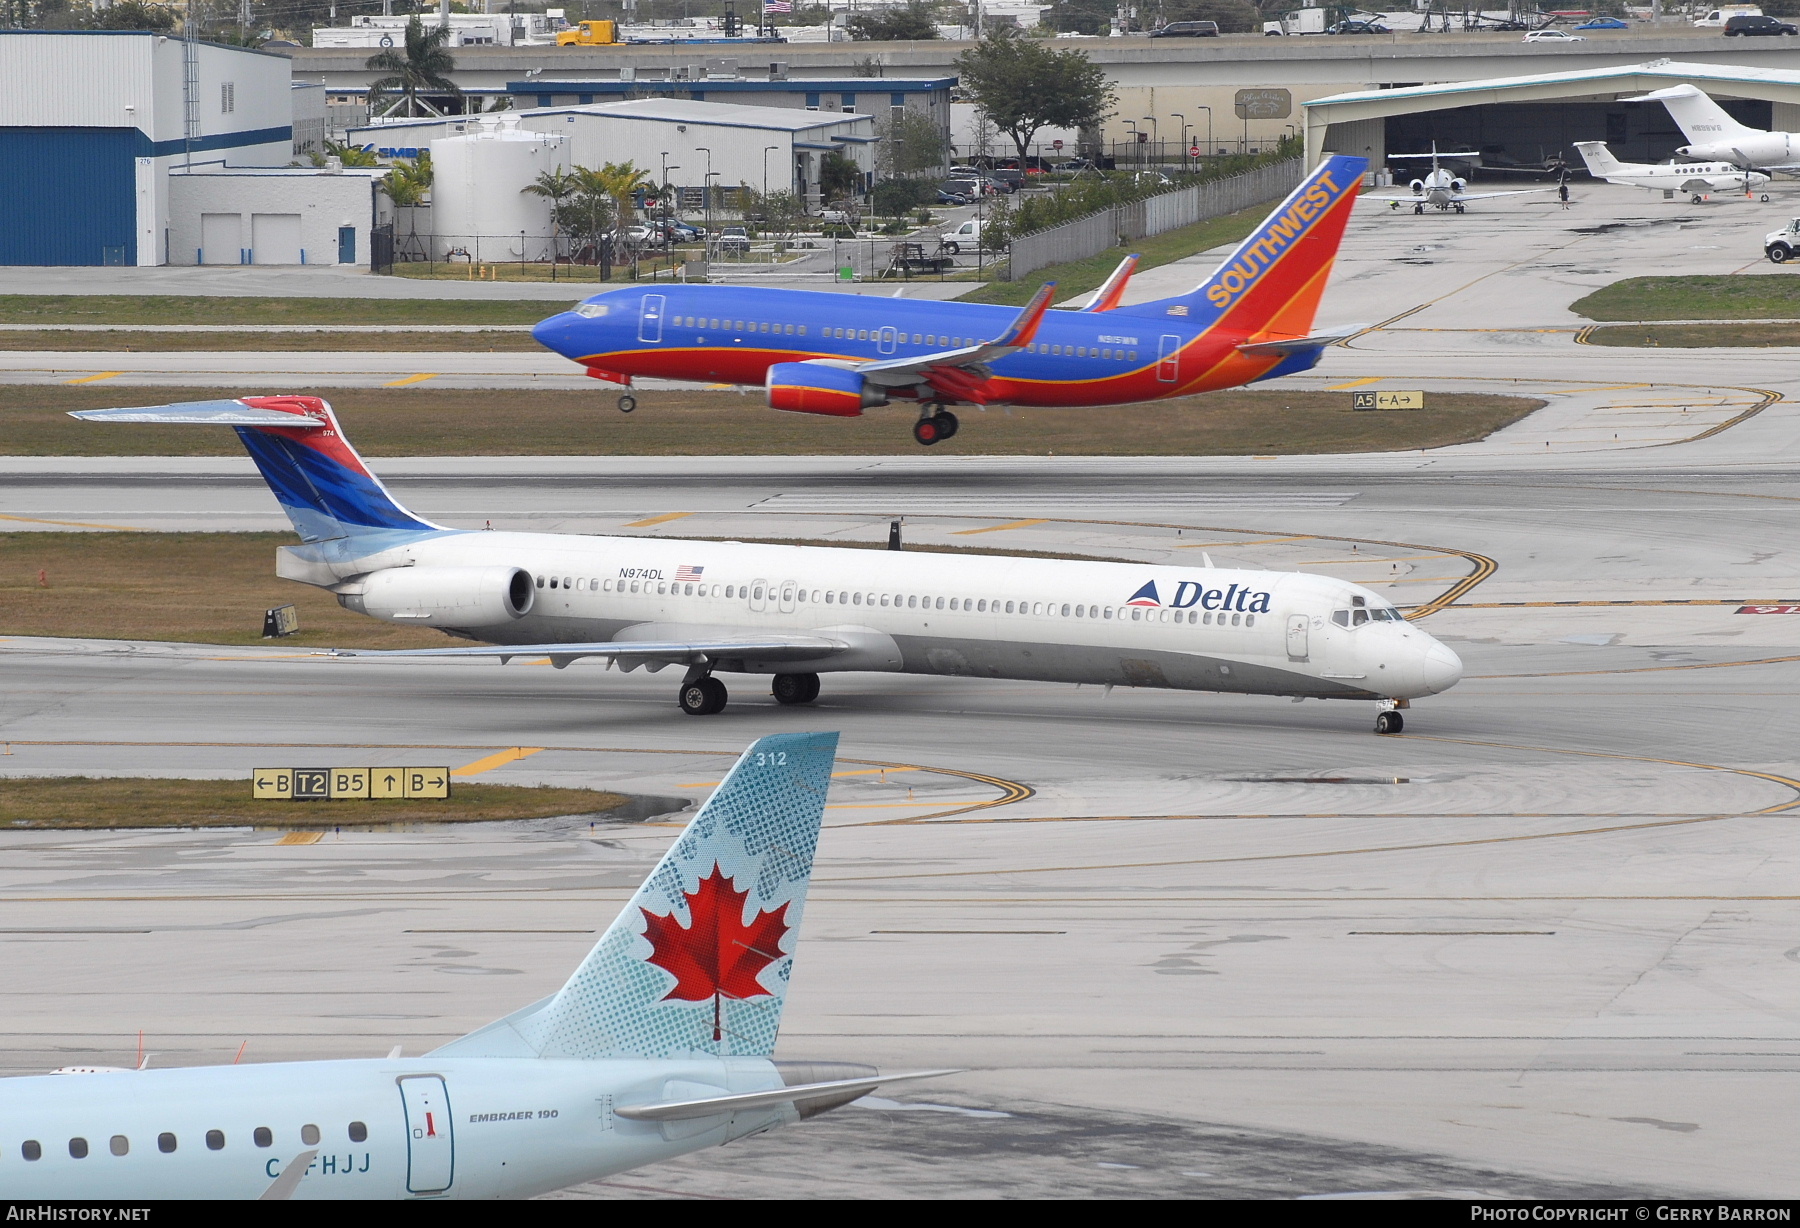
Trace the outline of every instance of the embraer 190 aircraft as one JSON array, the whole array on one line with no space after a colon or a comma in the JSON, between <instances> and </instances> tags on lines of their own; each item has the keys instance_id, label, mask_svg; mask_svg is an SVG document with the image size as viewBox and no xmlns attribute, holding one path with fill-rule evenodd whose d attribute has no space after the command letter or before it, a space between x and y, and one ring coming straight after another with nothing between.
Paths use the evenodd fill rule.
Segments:
<instances>
[{"instance_id":1,"label":"embraer 190 aircraft","mask_svg":"<svg viewBox=\"0 0 1800 1228\"><path fill-rule=\"evenodd\" d=\"M1707 196L1721 192L1750 195L1758 188L1770 182L1769 174L1740 168L1732 162L1645 164L1620 163L1604 142L1575 142L1591 174L1612 183L1662 191L1667 198L1678 192L1690 196L1693 204L1700 204ZM1765 193L1760 199L1766 203L1770 197Z\"/></svg>"},{"instance_id":2,"label":"embraer 190 aircraft","mask_svg":"<svg viewBox=\"0 0 1800 1228\"><path fill-rule=\"evenodd\" d=\"M790 1124L851 1102L881 1084L954 1073L934 1071L884 1077L867 1065L773 1062L837 741L836 733L789 733L760 738L743 755L564 986L553 995L419 1057L256 1064L149 1070L110 1070L0 1079L0 1190L12 1200L521 1198L541 1194Z\"/></svg>"},{"instance_id":3,"label":"embraer 190 aircraft","mask_svg":"<svg viewBox=\"0 0 1800 1228\"><path fill-rule=\"evenodd\" d=\"M683 667L678 703L689 715L717 714L728 700L717 673L773 674L772 695L784 705L812 702L824 671L881 671L1373 701L1379 705L1376 733L1400 733L1410 699L1443 692L1462 676L1458 657L1368 588L1309 574L1155 565L622 537L451 530L399 506L351 447L329 405L316 397L279 396L73 413L90 422L233 425L303 541L277 550L277 575L334 592L344 607L393 622L437 628L490 646L385 652L387 657L547 657L558 669L581 657L601 657L623 669Z\"/></svg>"},{"instance_id":4,"label":"embraer 190 aircraft","mask_svg":"<svg viewBox=\"0 0 1800 1228\"><path fill-rule=\"evenodd\" d=\"M1748 127L1730 116L1715 100L1692 84L1680 84L1621 102L1661 101L1691 143L1676 150L1677 156L1691 160L1728 162L1741 169L1792 169L1800 167L1800 133L1761 130Z\"/></svg>"},{"instance_id":5,"label":"embraer 190 aircraft","mask_svg":"<svg viewBox=\"0 0 1800 1228\"><path fill-rule=\"evenodd\" d=\"M1189 294L1126 307L1118 304L1137 257L1130 257L1082 311L1049 311L1055 284L1046 284L1022 311L996 306L774 289L703 285L613 289L539 323L533 331L538 342L584 366L594 377L629 386L636 376L763 386L772 408L831 416L852 416L899 399L919 405L914 439L928 446L957 433L950 404L1086 407L1157 400L1232 387L1307 370L1344 331L1311 335L1313 320L1367 163L1359 158L1335 156L1326 159L1201 286ZM629 394L620 397L621 410L636 407Z\"/></svg>"}]
</instances>

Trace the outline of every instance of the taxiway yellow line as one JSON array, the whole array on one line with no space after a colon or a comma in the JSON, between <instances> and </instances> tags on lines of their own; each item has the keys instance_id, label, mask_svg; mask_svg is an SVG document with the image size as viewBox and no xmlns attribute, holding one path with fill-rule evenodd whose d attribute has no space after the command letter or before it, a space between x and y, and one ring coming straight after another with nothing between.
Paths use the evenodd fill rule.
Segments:
<instances>
[{"instance_id":1,"label":"taxiway yellow line","mask_svg":"<svg viewBox=\"0 0 1800 1228\"><path fill-rule=\"evenodd\" d=\"M672 512L627 523L624 527L650 527L693 515L691 512Z\"/></svg>"},{"instance_id":2,"label":"taxiway yellow line","mask_svg":"<svg viewBox=\"0 0 1800 1228\"><path fill-rule=\"evenodd\" d=\"M451 775L457 777L467 777L481 774L541 752L544 747L513 747L484 757L452 770Z\"/></svg>"},{"instance_id":3,"label":"taxiway yellow line","mask_svg":"<svg viewBox=\"0 0 1800 1228\"><path fill-rule=\"evenodd\" d=\"M1001 524L966 530L956 531L951 535L974 535L1023 528L1048 523L1047 519L1024 519Z\"/></svg>"},{"instance_id":4,"label":"taxiway yellow line","mask_svg":"<svg viewBox=\"0 0 1800 1228\"><path fill-rule=\"evenodd\" d=\"M435 377L437 373L418 373L382 385L388 387L402 387L420 383Z\"/></svg>"},{"instance_id":5,"label":"taxiway yellow line","mask_svg":"<svg viewBox=\"0 0 1800 1228\"><path fill-rule=\"evenodd\" d=\"M65 384L76 385L102 381L124 375L124 371L110 371L64 381Z\"/></svg>"},{"instance_id":6,"label":"taxiway yellow line","mask_svg":"<svg viewBox=\"0 0 1800 1228\"><path fill-rule=\"evenodd\" d=\"M1347 382L1327 387L1326 391L1339 391L1352 389L1381 381L1388 377L1364 377Z\"/></svg>"},{"instance_id":7,"label":"taxiway yellow line","mask_svg":"<svg viewBox=\"0 0 1800 1228\"><path fill-rule=\"evenodd\" d=\"M150 531L139 527L114 525L40 518L4 514L0 514L0 520L27 523L98 529L113 531L140 532Z\"/></svg>"}]
</instances>

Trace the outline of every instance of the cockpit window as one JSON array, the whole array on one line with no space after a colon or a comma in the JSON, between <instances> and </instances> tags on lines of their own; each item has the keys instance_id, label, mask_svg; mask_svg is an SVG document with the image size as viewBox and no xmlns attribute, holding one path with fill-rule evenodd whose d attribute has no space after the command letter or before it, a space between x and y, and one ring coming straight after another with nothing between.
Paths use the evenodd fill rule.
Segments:
<instances>
[{"instance_id":1,"label":"cockpit window","mask_svg":"<svg viewBox=\"0 0 1800 1228\"><path fill-rule=\"evenodd\" d=\"M575 314L589 318L595 318L605 316L609 310L607 305L598 303L583 303L574 308Z\"/></svg>"},{"instance_id":2,"label":"cockpit window","mask_svg":"<svg viewBox=\"0 0 1800 1228\"><path fill-rule=\"evenodd\" d=\"M1404 618L1398 610L1390 607L1378 607L1372 609L1360 608L1335 610L1332 614L1332 621L1337 625L1343 627L1356 627L1372 621L1404 622Z\"/></svg>"}]
</instances>

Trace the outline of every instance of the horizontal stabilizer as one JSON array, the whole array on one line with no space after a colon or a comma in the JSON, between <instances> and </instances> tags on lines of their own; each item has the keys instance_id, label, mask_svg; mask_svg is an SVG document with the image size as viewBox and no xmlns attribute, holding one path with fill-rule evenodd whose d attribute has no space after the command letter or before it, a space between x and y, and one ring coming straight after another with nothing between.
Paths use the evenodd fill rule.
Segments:
<instances>
[{"instance_id":1,"label":"horizontal stabilizer","mask_svg":"<svg viewBox=\"0 0 1800 1228\"><path fill-rule=\"evenodd\" d=\"M1284 356L1325 347L1347 339L1369 328L1369 324L1346 325L1304 337L1248 343L1236 347L1239 353L1254 357Z\"/></svg>"},{"instance_id":2,"label":"horizontal stabilizer","mask_svg":"<svg viewBox=\"0 0 1800 1228\"><path fill-rule=\"evenodd\" d=\"M315 429L327 426L325 420L296 415L290 411L256 407L239 400L209 400L148 407L114 408L71 412L69 416L86 421L112 423L173 425L179 424L274 427Z\"/></svg>"},{"instance_id":3,"label":"horizontal stabilizer","mask_svg":"<svg viewBox=\"0 0 1800 1228\"><path fill-rule=\"evenodd\" d=\"M952 1068L887 1076L879 1076L796 1085L764 1091L614 1108L616 1115L633 1120L664 1121L702 1118L816 1099L830 1098L842 1103L885 1084L940 1077L961 1072Z\"/></svg>"},{"instance_id":4,"label":"horizontal stabilizer","mask_svg":"<svg viewBox=\"0 0 1800 1228\"><path fill-rule=\"evenodd\" d=\"M850 646L842 641L821 636L767 635L754 637L702 639L678 641L617 641L391 650L336 650L334 655L377 658L499 658L503 664L516 657L537 658L548 657L556 668L562 668L578 658L595 657L673 663L702 663L722 657L751 658L759 661L806 660L845 652Z\"/></svg>"}]
</instances>

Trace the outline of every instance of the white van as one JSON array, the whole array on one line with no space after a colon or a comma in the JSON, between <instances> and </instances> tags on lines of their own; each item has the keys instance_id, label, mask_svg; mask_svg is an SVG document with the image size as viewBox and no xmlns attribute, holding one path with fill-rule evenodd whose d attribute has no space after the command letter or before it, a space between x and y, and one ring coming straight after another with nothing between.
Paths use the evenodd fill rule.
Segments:
<instances>
[{"instance_id":1,"label":"white van","mask_svg":"<svg viewBox=\"0 0 1800 1228\"><path fill-rule=\"evenodd\" d=\"M944 250L952 254L956 254L965 249L974 250L979 248L983 221L976 219L970 219L950 230L944 231L941 237L941 245Z\"/></svg>"},{"instance_id":2,"label":"white van","mask_svg":"<svg viewBox=\"0 0 1800 1228\"><path fill-rule=\"evenodd\" d=\"M1697 27L1710 27L1723 28L1732 16L1759 16L1763 15L1759 5L1724 5L1709 11L1702 17L1695 20L1693 25Z\"/></svg>"}]
</instances>

